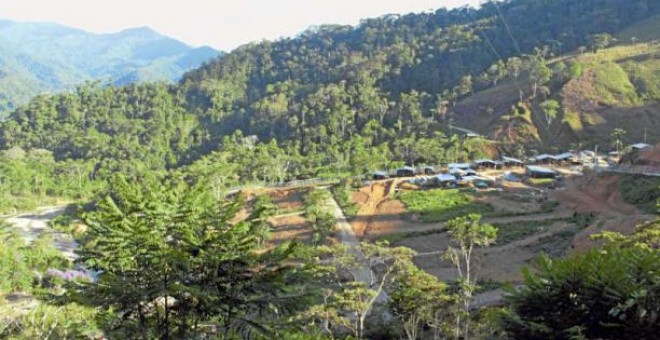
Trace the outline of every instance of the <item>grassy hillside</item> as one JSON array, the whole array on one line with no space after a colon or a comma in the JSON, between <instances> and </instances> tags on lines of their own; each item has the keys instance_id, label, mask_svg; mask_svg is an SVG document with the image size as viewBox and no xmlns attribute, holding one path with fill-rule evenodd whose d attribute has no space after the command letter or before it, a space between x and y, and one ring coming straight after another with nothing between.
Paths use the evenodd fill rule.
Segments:
<instances>
[{"instance_id":1,"label":"grassy hillside","mask_svg":"<svg viewBox=\"0 0 660 340\"><path fill-rule=\"evenodd\" d=\"M580 142L585 147L598 144L602 147L609 147L611 131L615 128L621 128L627 131L625 143L634 143L642 140L646 129L647 142L656 143L660 141L660 136L653 131L660 131L660 45L653 43L627 43L594 52L577 53L552 60L548 64L548 68L557 68L559 64L579 68L579 74L558 84L552 79L547 97L542 95L532 98L532 82L525 76L504 81L497 86L479 92L458 103L453 110L457 124L502 141L524 140L539 149L563 148ZM546 99L554 99L560 103L558 116L549 125L539 104ZM531 119L523 114L517 114L510 133L508 118L516 111L521 111L515 107L524 107L525 114L531 112ZM519 104L522 90L523 103Z\"/></svg>"}]
</instances>

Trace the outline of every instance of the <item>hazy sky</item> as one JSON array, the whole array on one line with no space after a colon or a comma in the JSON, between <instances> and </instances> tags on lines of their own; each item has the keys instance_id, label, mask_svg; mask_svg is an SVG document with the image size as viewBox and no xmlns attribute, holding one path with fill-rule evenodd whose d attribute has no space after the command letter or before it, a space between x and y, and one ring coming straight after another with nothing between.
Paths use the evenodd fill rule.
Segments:
<instances>
[{"instance_id":1,"label":"hazy sky","mask_svg":"<svg viewBox=\"0 0 660 340\"><path fill-rule=\"evenodd\" d=\"M113 32L129 27L146 26L195 46L208 45L227 51L247 42L295 35L312 25L327 23L336 24L357 24L360 19L379 16L384 14L417 12L444 7L452 8L468 4L476 6L480 0L184 0L180 1L164 0L0 0L0 17L18 21L45 21L58 23L100 33Z\"/></svg>"}]
</instances>

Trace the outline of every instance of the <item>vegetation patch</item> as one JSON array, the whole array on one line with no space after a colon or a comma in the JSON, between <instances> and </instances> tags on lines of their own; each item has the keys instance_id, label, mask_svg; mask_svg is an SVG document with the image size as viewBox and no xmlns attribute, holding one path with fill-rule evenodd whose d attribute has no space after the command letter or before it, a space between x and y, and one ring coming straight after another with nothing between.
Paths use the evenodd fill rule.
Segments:
<instances>
[{"instance_id":1,"label":"vegetation patch","mask_svg":"<svg viewBox=\"0 0 660 340\"><path fill-rule=\"evenodd\" d=\"M438 229L422 231L403 232L386 235L378 238L375 243L387 241L390 244L395 245L400 242L406 239L414 237L425 236L437 234L441 233L446 232L446 228L438 228Z\"/></svg>"},{"instance_id":2,"label":"vegetation patch","mask_svg":"<svg viewBox=\"0 0 660 340\"><path fill-rule=\"evenodd\" d=\"M432 189L434 190L414 191L401 192L398 197L405 204L409 211L420 214L423 222L427 223L445 221L460 216L466 215L472 213L477 213L486 216L491 216L494 212L494 208L489 204L482 203L474 201L474 197L459 189Z\"/></svg>"},{"instance_id":3,"label":"vegetation patch","mask_svg":"<svg viewBox=\"0 0 660 340\"><path fill-rule=\"evenodd\" d=\"M566 110L564 115L563 122L569 125L570 128L574 131L582 131L583 127L581 119L579 113L571 110Z\"/></svg>"},{"instance_id":4,"label":"vegetation patch","mask_svg":"<svg viewBox=\"0 0 660 340\"><path fill-rule=\"evenodd\" d=\"M658 212L657 204L658 204L660 196L660 178L656 177L643 176L639 175L625 175L620 182L620 189L623 199L628 203L634 205L646 213L653 214Z\"/></svg>"},{"instance_id":5,"label":"vegetation patch","mask_svg":"<svg viewBox=\"0 0 660 340\"><path fill-rule=\"evenodd\" d=\"M342 209L346 217L353 217L357 215L359 209L357 205L351 201L350 196L352 189L352 187L349 182L343 182L338 185L332 187L331 191L334 198Z\"/></svg>"},{"instance_id":6,"label":"vegetation patch","mask_svg":"<svg viewBox=\"0 0 660 340\"><path fill-rule=\"evenodd\" d=\"M542 252L550 256L555 257L560 257L565 254L565 250L569 247L571 242L573 238L581 229L576 226L574 226L563 230L557 233L540 238L537 244L533 246L535 252Z\"/></svg>"},{"instance_id":7,"label":"vegetation patch","mask_svg":"<svg viewBox=\"0 0 660 340\"><path fill-rule=\"evenodd\" d=\"M528 179L529 184L536 186L548 186L554 183L554 179L548 178L532 178Z\"/></svg>"},{"instance_id":8,"label":"vegetation patch","mask_svg":"<svg viewBox=\"0 0 660 340\"><path fill-rule=\"evenodd\" d=\"M564 219L551 219L543 221L523 221L504 224L494 224L494 226L498 228L498 232L497 245L504 245L519 240L523 239L529 236L543 232L549 229L554 224L563 220Z\"/></svg>"},{"instance_id":9,"label":"vegetation patch","mask_svg":"<svg viewBox=\"0 0 660 340\"><path fill-rule=\"evenodd\" d=\"M608 105L619 106L633 106L640 103L634 86L629 79L628 75L622 67L613 62L605 62L595 68L596 73L595 86L595 92L596 98L592 98Z\"/></svg>"},{"instance_id":10,"label":"vegetation patch","mask_svg":"<svg viewBox=\"0 0 660 340\"><path fill-rule=\"evenodd\" d=\"M628 72L630 78L637 91L641 97L641 99L645 101L660 100L660 59L651 59L639 62L635 61L627 62L623 64L624 69Z\"/></svg>"}]
</instances>

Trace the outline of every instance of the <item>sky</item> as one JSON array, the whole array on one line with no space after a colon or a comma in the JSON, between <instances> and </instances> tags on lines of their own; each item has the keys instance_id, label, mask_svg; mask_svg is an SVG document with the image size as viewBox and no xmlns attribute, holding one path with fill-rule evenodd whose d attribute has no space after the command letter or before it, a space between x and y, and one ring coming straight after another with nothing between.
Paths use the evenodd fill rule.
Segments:
<instances>
[{"instance_id":1,"label":"sky","mask_svg":"<svg viewBox=\"0 0 660 340\"><path fill-rule=\"evenodd\" d=\"M245 43L266 39L271 41L281 37L294 36L311 26L322 24L342 24L357 25L361 19L380 16L386 14L400 14L426 11L443 7L452 8L467 5L477 6L480 0L185 0L181 1L163 0L0 0L0 17L16 21L53 22L97 33L109 33L132 27L148 26L161 33L195 46L208 45L226 52Z\"/></svg>"}]
</instances>

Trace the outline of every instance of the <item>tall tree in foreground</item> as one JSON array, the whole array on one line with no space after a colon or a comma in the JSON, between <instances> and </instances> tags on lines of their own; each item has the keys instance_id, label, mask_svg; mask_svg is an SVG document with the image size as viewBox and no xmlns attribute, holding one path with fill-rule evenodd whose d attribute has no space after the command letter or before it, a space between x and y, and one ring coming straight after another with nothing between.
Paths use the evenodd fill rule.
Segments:
<instances>
[{"instance_id":1,"label":"tall tree in foreground","mask_svg":"<svg viewBox=\"0 0 660 340\"><path fill-rule=\"evenodd\" d=\"M367 336L369 331L366 327L367 318L371 315L377 305L385 303L387 299L386 288L390 287L395 281L400 279L404 272L413 266L412 259L414 253L411 249L403 247L390 247L386 244L377 244L363 243L355 248L349 248L345 246L321 247L317 249L319 258L315 262L313 266L318 274L316 280L316 284L323 287L323 293L317 304L313 305L300 315L300 319L306 321L305 330L311 330L322 329L324 333L330 336L349 334L358 339L362 339Z\"/></svg>"},{"instance_id":2,"label":"tall tree in foreground","mask_svg":"<svg viewBox=\"0 0 660 340\"><path fill-rule=\"evenodd\" d=\"M488 224L481 224L481 215L477 214L470 214L463 217L459 217L449 221L447 225L448 232L451 236L452 240L459 248L455 248L450 246L445 254L445 258L449 259L456 267L458 272L459 294L464 310L464 319L462 325L460 315L457 317L456 326L456 333L458 338L462 330L464 339L468 339L470 334L470 304L476 287L477 277L472 266L473 254L476 247L486 247L495 242L497 235L497 228Z\"/></svg>"},{"instance_id":3,"label":"tall tree in foreground","mask_svg":"<svg viewBox=\"0 0 660 340\"><path fill-rule=\"evenodd\" d=\"M183 183L141 179L141 185L130 184L126 179L120 177L114 180L111 191L97 204L96 210L83 214L82 219L89 228L82 243L81 258L88 266L101 272L98 282L86 286L82 293L83 301L113 310L116 317L110 321L112 331L117 337L138 338L175 338L199 337L215 328L224 339L246 336L255 332L271 334L271 325L280 317L295 309L303 293L299 288L295 262L291 260L296 250L296 246L288 245L271 250L264 249L260 235L264 210L238 222L235 217L244 204L240 199L216 201L211 193L199 187L190 187Z\"/></svg>"}]
</instances>

